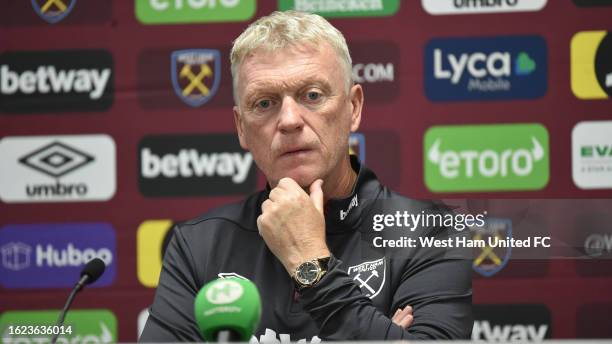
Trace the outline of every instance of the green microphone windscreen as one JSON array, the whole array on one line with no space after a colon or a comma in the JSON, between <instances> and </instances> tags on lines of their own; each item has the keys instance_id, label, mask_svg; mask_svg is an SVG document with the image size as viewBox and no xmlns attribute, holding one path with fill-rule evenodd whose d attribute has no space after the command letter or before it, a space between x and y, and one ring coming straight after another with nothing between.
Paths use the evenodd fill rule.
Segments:
<instances>
[{"instance_id":1,"label":"green microphone windscreen","mask_svg":"<svg viewBox=\"0 0 612 344\"><path fill-rule=\"evenodd\" d=\"M196 322L205 341L217 341L217 334L221 331L227 330L238 334L241 341L248 342L259 324L261 316L261 299L258 290L254 283L247 279L237 278L220 278L207 283L198 293L195 299L194 308Z\"/></svg>"}]
</instances>

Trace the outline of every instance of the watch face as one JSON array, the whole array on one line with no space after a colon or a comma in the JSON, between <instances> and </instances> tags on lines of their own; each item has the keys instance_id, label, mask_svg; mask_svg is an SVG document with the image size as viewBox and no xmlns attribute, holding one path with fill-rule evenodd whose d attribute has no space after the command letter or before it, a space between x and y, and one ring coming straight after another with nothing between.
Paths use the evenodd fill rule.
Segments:
<instances>
[{"instance_id":1,"label":"watch face","mask_svg":"<svg viewBox=\"0 0 612 344\"><path fill-rule=\"evenodd\" d=\"M296 275L297 278L300 283L308 285L314 282L320 273L321 269L318 265L312 262L306 262L298 267Z\"/></svg>"}]
</instances>

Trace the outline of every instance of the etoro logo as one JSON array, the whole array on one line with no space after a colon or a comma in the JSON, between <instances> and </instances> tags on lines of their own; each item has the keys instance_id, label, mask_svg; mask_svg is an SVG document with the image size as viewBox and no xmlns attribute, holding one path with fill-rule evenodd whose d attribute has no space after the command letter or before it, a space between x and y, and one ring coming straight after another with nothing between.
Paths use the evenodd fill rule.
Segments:
<instances>
[{"instance_id":1,"label":"etoro logo","mask_svg":"<svg viewBox=\"0 0 612 344\"><path fill-rule=\"evenodd\" d=\"M434 15L467 14L487 13L514 12L539 11L546 5L547 0L460 0L421 0L423 8L430 14Z\"/></svg>"},{"instance_id":2,"label":"etoro logo","mask_svg":"<svg viewBox=\"0 0 612 344\"><path fill-rule=\"evenodd\" d=\"M255 167L251 153L242 150L235 134L209 134L211 135L157 136L146 137L139 143L140 191L146 196L186 196L236 194L242 194L254 191L255 187Z\"/></svg>"},{"instance_id":3,"label":"etoro logo","mask_svg":"<svg viewBox=\"0 0 612 344\"><path fill-rule=\"evenodd\" d=\"M0 173L0 199L7 203L26 202L51 202L93 200L102 201L110 199L114 194L116 189L115 170L115 145L113 139L106 135L67 135L60 136L5 137L0 142L0 159L4 165Z\"/></svg>"},{"instance_id":4,"label":"etoro logo","mask_svg":"<svg viewBox=\"0 0 612 344\"><path fill-rule=\"evenodd\" d=\"M65 328L70 327L71 332L64 335L60 335L57 341L59 343L83 343L106 344L116 343L118 339L117 334L117 320L114 314L110 310L102 309L75 309L67 313L64 324ZM0 332L4 344L47 344L50 340L50 336L45 336L23 333L19 335L11 334L9 327L26 326L47 326L55 324L58 316L59 310L46 310L44 311L9 311L5 312L0 315Z\"/></svg>"},{"instance_id":5,"label":"etoro logo","mask_svg":"<svg viewBox=\"0 0 612 344\"><path fill-rule=\"evenodd\" d=\"M158 285L159 278L162 267L162 261L167 247L172 237L173 233L172 229L175 223L172 220L164 219L158 220L149 220L145 221L138 227L137 234L137 273L138 279L145 287L154 288Z\"/></svg>"},{"instance_id":6,"label":"etoro logo","mask_svg":"<svg viewBox=\"0 0 612 344\"><path fill-rule=\"evenodd\" d=\"M69 287L74 283L74 277L78 275L83 266L93 258L100 258L106 263L106 271L93 286L106 286L111 284L115 277L116 255L114 230L109 224L101 223L58 223L56 224L9 225L0 228L0 251L2 258L0 269L0 285L6 288L46 288Z\"/></svg>"},{"instance_id":7,"label":"etoro logo","mask_svg":"<svg viewBox=\"0 0 612 344\"><path fill-rule=\"evenodd\" d=\"M518 99L524 98L528 99L542 97L547 91L547 50L545 40L538 36L501 36L484 38L453 38L433 39L427 44L425 52L425 91L428 98L433 101L487 100Z\"/></svg>"},{"instance_id":8,"label":"etoro logo","mask_svg":"<svg viewBox=\"0 0 612 344\"><path fill-rule=\"evenodd\" d=\"M582 189L607 189L612 188L612 121L585 121L577 124L572 131L572 175L575 185Z\"/></svg>"},{"instance_id":9,"label":"etoro logo","mask_svg":"<svg viewBox=\"0 0 612 344\"><path fill-rule=\"evenodd\" d=\"M500 125L440 126L431 128L425 133L424 148L425 183L429 189L434 192L536 190L547 186L549 175L549 161L548 132L543 126L536 124L506 124Z\"/></svg>"},{"instance_id":10,"label":"etoro logo","mask_svg":"<svg viewBox=\"0 0 612 344\"><path fill-rule=\"evenodd\" d=\"M142 24L167 24L190 23L221 22L228 22L245 21L251 18L255 14L256 8L256 0L135 0L135 6L136 16Z\"/></svg>"},{"instance_id":11,"label":"etoro logo","mask_svg":"<svg viewBox=\"0 0 612 344\"><path fill-rule=\"evenodd\" d=\"M14 113L51 112L105 111L113 104L113 60L111 54L104 50L67 50L61 51L27 52L7 52L0 55L0 111Z\"/></svg>"},{"instance_id":12,"label":"etoro logo","mask_svg":"<svg viewBox=\"0 0 612 344\"><path fill-rule=\"evenodd\" d=\"M399 10L400 0L344 0L278 0L278 7L280 11L293 10L316 13L322 16L330 18L335 17L365 17L392 16Z\"/></svg>"},{"instance_id":13,"label":"etoro logo","mask_svg":"<svg viewBox=\"0 0 612 344\"><path fill-rule=\"evenodd\" d=\"M551 317L550 312L545 305L537 304L497 304L493 305L473 305L474 321L471 341L502 342L539 342L551 337Z\"/></svg>"},{"instance_id":14,"label":"etoro logo","mask_svg":"<svg viewBox=\"0 0 612 344\"><path fill-rule=\"evenodd\" d=\"M43 19L49 23L54 24L60 21L66 17L73 9L76 3L76 0L31 0L32 6L37 14Z\"/></svg>"},{"instance_id":15,"label":"etoro logo","mask_svg":"<svg viewBox=\"0 0 612 344\"><path fill-rule=\"evenodd\" d=\"M604 31L584 31L574 35L571 41L571 87L575 96L581 99L604 99L612 97L612 33Z\"/></svg>"}]
</instances>

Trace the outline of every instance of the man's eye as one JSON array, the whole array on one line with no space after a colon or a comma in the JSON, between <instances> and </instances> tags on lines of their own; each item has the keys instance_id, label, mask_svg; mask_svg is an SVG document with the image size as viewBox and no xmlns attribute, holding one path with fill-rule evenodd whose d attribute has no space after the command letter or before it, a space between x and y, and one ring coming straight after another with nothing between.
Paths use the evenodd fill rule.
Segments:
<instances>
[{"instance_id":1,"label":"man's eye","mask_svg":"<svg viewBox=\"0 0 612 344\"><path fill-rule=\"evenodd\" d=\"M308 100L314 101L319 99L320 97L320 93L312 91L310 92L308 92L307 95Z\"/></svg>"},{"instance_id":2,"label":"man's eye","mask_svg":"<svg viewBox=\"0 0 612 344\"><path fill-rule=\"evenodd\" d=\"M266 109L270 107L271 105L271 101L269 100L262 100L258 102L257 105L259 108Z\"/></svg>"}]
</instances>

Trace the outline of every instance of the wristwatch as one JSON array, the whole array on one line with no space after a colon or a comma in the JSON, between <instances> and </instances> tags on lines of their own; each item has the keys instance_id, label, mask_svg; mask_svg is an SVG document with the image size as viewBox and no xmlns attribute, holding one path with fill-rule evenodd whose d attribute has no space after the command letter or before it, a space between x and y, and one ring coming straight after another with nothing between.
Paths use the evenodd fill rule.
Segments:
<instances>
[{"instance_id":1,"label":"wristwatch","mask_svg":"<svg viewBox=\"0 0 612 344\"><path fill-rule=\"evenodd\" d=\"M301 291L306 288L311 287L317 283L323 276L328 270L328 264L331 257L324 257L307 261L299 265L291 276L295 284L298 291Z\"/></svg>"}]
</instances>

